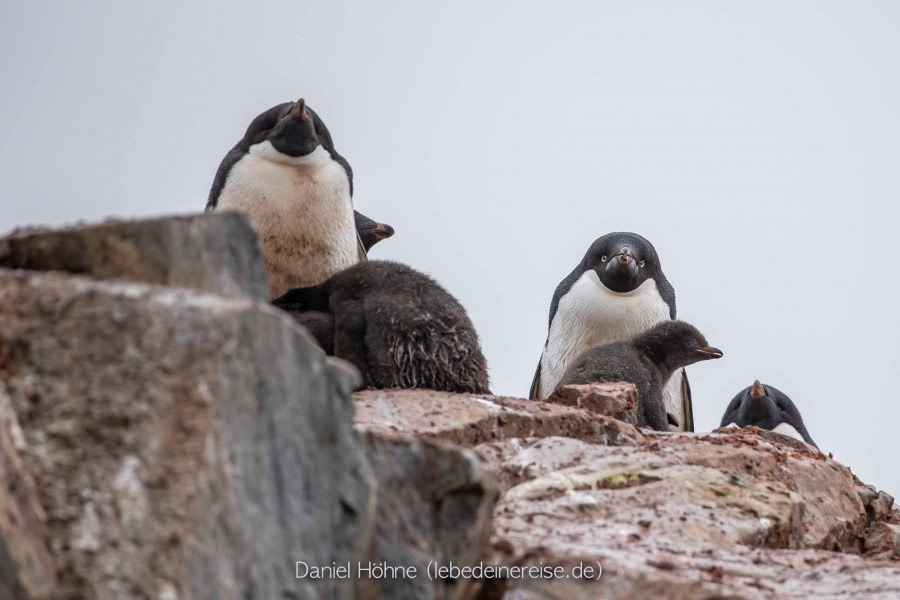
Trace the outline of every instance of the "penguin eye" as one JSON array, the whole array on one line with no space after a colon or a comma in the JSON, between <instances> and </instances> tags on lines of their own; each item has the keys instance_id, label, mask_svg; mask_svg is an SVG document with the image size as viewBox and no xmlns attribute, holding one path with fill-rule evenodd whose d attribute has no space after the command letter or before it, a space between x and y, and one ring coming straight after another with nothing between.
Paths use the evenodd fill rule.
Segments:
<instances>
[{"instance_id":1,"label":"penguin eye","mask_svg":"<svg viewBox=\"0 0 900 600\"><path fill-rule=\"evenodd\" d=\"M639 264L639 267L643 268L645 265L645 261L643 260L641 260Z\"/></svg>"},{"instance_id":2,"label":"penguin eye","mask_svg":"<svg viewBox=\"0 0 900 600\"><path fill-rule=\"evenodd\" d=\"M604 256L601 256L601 262L603 262L603 263L607 262L608 258L606 255L602 255Z\"/></svg>"}]
</instances>

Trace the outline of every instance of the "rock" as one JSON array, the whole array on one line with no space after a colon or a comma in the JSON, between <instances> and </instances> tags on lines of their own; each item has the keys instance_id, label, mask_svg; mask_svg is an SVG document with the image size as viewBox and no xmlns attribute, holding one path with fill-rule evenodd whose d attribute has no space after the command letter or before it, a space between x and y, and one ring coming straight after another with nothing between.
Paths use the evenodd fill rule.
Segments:
<instances>
[{"instance_id":1,"label":"rock","mask_svg":"<svg viewBox=\"0 0 900 600\"><path fill-rule=\"evenodd\" d=\"M744 433L751 433L768 441L791 447L800 450L810 451L814 453L820 452L816 447L809 444L804 441L775 431L763 429L755 426L750 425L740 428L735 425L730 425L713 430L713 433L730 433L742 428Z\"/></svg>"},{"instance_id":2,"label":"rock","mask_svg":"<svg viewBox=\"0 0 900 600\"><path fill-rule=\"evenodd\" d=\"M367 390L354 394L356 410L354 418L357 428L363 431L404 433L425 439L447 441L467 446L473 446L488 441L522 437L566 436L612 444L628 443L643 438L641 432L633 426L611 418L592 414L584 410L548 403L485 395L457 394L427 390Z\"/></svg>"},{"instance_id":3,"label":"rock","mask_svg":"<svg viewBox=\"0 0 900 600\"><path fill-rule=\"evenodd\" d=\"M0 598L15 600L50 598L55 576L52 559L43 542L46 538L46 516L38 499L38 491L33 479L24 466L18 450L22 445L21 433L9 397L0 390L0 483L0 576Z\"/></svg>"},{"instance_id":4,"label":"rock","mask_svg":"<svg viewBox=\"0 0 900 600\"><path fill-rule=\"evenodd\" d=\"M754 598L900 597L900 564L893 558L900 513L892 510L893 498L857 481L848 469L805 443L753 428L726 428L707 435L645 431L592 410L607 411L606 400L584 401L593 390L562 390L561 404L462 394L385 390L355 394L357 429L381 433L394 431L426 440L439 439L473 448L497 474L500 496L496 504L489 553L483 563L503 571L484 578L478 600L513 599ZM511 573L509 569L535 567L533 574Z\"/></svg>"},{"instance_id":5,"label":"rock","mask_svg":"<svg viewBox=\"0 0 900 600\"><path fill-rule=\"evenodd\" d=\"M637 406L637 392L633 383L594 383L578 385L567 385L558 387L545 401L549 403L553 403L582 408L591 413L606 415L633 425L637 424L636 410Z\"/></svg>"},{"instance_id":6,"label":"rock","mask_svg":"<svg viewBox=\"0 0 900 600\"><path fill-rule=\"evenodd\" d=\"M900 558L900 519L894 519L892 523L883 521L874 523L865 541L865 550L867 556L887 559L892 558Z\"/></svg>"},{"instance_id":7,"label":"rock","mask_svg":"<svg viewBox=\"0 0 900 600\"><path fill-rule=\"evenodd\" d=\"M872 486L864 484L857 479L857 493L866 510L869 530L864 543L864 551L866 556L884 558L900 558L900 510L894 509L894 498L883 491L879 491Z\"/></svg>"},{"instance_id":8,"label":"rock","mask_svg":"<svg viewBox=\"0 0 900 600\"><path fill-rule=\"evenodd\" d=\"M0 270L0 394L10 400L0 439L18 441L10 451L8 440L0 445L4 473L11 461L22 461L11 471L30 475L34 482L21 487L4 477L2 503L13 503L36 528L28 530L36 563L33 571L23 567L22 554L7 551L0 559L0 570L16 569L15 580L29 598L120 600L154 598L323 598L360 596L360 581L295 579L295 560L321 565L369 558L375 519L371 476L352 427L350 393L359 380L355 371L325 356L291 318L263 303L132 283L102 281L62 274ZM3 521L1 548L21 548L22 530Z\"/></svg>"},{"instance_id":9,"label":"rock","mask_svg":"<svg viewBox=\"0 0 900 600\"><path fill-rule=\"evenodd\" d=\"M268 299L265 269L257 235L243 214L231 210L207 214L134 221L110 221L95 225L85 225L59 230L35 229L19 230L0 240L0 267L44 271L60 271L91 276L100 279L119 279L181 287L233 297L245 297L263 300Z\"/></svg>"},{"instance_id":10,"label":"rock","mask_svg":"<svg viewBox=\"0 0 900 600\"><path fill-rule=\"evenodd\" d=\"M375 564L388 564L394 576L378 578L380 597L386 599L433 599L472 598L478 581L462 578L429 578L426 571L432 561L442 565L472 566L482 559L491 530L491 517L498 488L492 473L486 470L473 452L442 443L423 441L395 434L363 433L361 438L378 484L378 501Z\"/></svg>"},{"instance_id":11,"label":"rock","mask_svg":"<svg viewBox=\"0 0 900 600\"><path fill-rule=\"evenodd\" d=\"M900 567L894 562L868 560L855 556L818 550L776 551L727 546L698 557L687 557L677 547L667 551L660 549L655 558L648 558L645 552L600 559L602 574L598 580L573 575L577 567L592 567L594 577L598 569L596 556L585 553L577 558L561 558L539 550L517 563L524 566L561 567L563 575L557 577L521 577L515 580L495 580L487 582L481 599L538 600L556 599L575 600L603 600L658 598L668 600L766 600L786 598L816 600L846 598L864 598L868 600L894 600L900 596Z\"/></svg>"},{"instance_id":12,"label":"rock","mask_svg":"<svg viewBox=\"0 0 900 600\"><path fill-rule=\"evenodd\" d=\"M845 467L808 448L799 451L760 439L751 432L738 431L704 435L649 433L635 445L609 447L566 438L497 441L478 446L478 452L499 469L502 494L495 511L492 560L507 565L561 565L569 576L574 565L603 565L600 581L580 578L520 579L488 582L486 595L521 598L617 598L640 597L693 598L724 594L743 598L772 597L766 589L781 593L789 584L792 597L824 598L835 589L860 589L861 581L887 598L900 592L900 565L864 561L857 556L830 552L858 553L866 534L866 511L857 496L853 476ZM887 532L870 543L885 546L894 539ZM865 576L846 574L850 568L861 569ZM818 576L825 567L835 579Z\"/></svg>"}]
</instances>

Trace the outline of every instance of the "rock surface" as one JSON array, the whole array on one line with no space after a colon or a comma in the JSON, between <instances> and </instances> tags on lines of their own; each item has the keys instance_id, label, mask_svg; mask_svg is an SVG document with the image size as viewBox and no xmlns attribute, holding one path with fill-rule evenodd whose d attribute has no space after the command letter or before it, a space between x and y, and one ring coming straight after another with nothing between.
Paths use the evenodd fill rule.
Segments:
<instances>
[{"instance_id":1,"label":"rock surface","mask_svg":"<svg viewBox=\"0 0 900 600\"><path fill-rule=\"evenodd\" d=\"M802 442L753 428L717 430L708 434L658 433L634 427L634 386L613 384L564 387L546 402L419 390L352 392L356 371L322 353L290 317L268 306L258 240L242 216L231 212L203 216L82 227L56 232L22 231L0 241L0 264L26 270L0 269L0 599L230 600L324 598L547 599L900 598L900 514L892 497L858 481L847 468ZM385 565L417 576L297 578L297 561L319 567ZM429 564L477 569L477 574L426 574Z\"/></svg>"},{"instance_id":2,"label":"rock surface","mask_svg":"<svg viewBox=\"0 0 900 600\"><path fill-rule=\"evenodd\" d=\"M623 443L627 440L636 440L643 437L639 430L629 424L572 407L534 401L485 395L457 394L427 390L367 390L354 394L356 409L354 419L358 426L368 431L404 433L425 439L448 441L466 446L474 446L480 443L509 438L564 436L607 443Z\"/></svg>"},{"instance_id":3,"label":"rock surface","mask_svg":"<svg viewBox=\"0 0 900 600\"><path fill-rule=\"evenodd\" d=\"M491 529L492 514L497 494L497 485L493 474L485 468L474 452L443 443L420 440L406 436L361 431L361 439L378 484L376 543L374 562L404 569L414 568L414 577L408 577L408 571L377 579L380 598L389 599L437 600L472 597L478 583L469 579L428 578L429 563L473 565L484 558Z\"/></svg>"},{"instance_id":4,"label":"rock surface","mask_svg":"<svg viewBox=\"0 0 900 600\"><path fill-rule=\"evenodd\" d=\"M3 428L0 436L4 484L0 572L16 569L9 598L173 599L353 597L354 580L295 580L295 560L319 564L362 560L370 557L375 507L368 468L352 427L349 395L359 375L326 358L294 321L266 304L140 284L100 281L61 274L0 270L0 412Z\"/></svg>"},{"instance_id":5,"label":"rock surface","mask_svg":"<svg viewBox=\"0 0 900 600\"><path fill-rule=\"evenodd\" d=\"M206 214L135 221L110 221L102 224L78 226L59 230L37 229L21 229L0 240L0 267L15 269L60 271L91 276L100 279L120 279L187 288L233 297L246 297L262 300L268 299L265 270L257 235L243 214L231 210Z\"/></svg>"},{"instance_id":6,"label":"rock surface","mask_svg":"<svg viewBox=\"0 0 900 600\"><path fill-rule=\"evenodd\" d=\"M592 413L606 415L633 425L637 424L637 392L635 386L630 383L615 383L609 384L592 383L588 384L559 386L544 402L582 408Z\"/></svg>"},{"instance_id":7,"label":"rock surface","mask_svg":"<svg viewBox=\"0 0 900 600\"><path fill-rule=\"evenodd\" d=\"M861 485L847 468L808 446L770 432L730 429L702 435L651 432L594 413L590 410L612 411L627 417L627 400L627 395L617 383L605 390L591 386L565 391L564 406L504 398L400 391L368 391L355 394L357 428L403 433L427 439L441 439L472 447L497 472L501 495L495 507L491 552L484 564L509 567L562 568L557 577L513 576L485 579L478 599L598 598L900 598L900 565L896 534L900 516L889 495Z\"/></svg>"}]
</instances>

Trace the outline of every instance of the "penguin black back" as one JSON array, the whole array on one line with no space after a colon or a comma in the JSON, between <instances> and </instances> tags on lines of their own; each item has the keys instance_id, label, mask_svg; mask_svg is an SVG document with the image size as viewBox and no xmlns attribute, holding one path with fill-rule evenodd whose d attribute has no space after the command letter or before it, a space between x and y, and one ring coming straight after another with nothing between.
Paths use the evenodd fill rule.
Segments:
<instances>
[{"instance_id":1,"label":"penguin black back","mask_svg":"<svg viewBox=\"0 0 900 600\"><path fill-rule=\"evenodd\" d=\"M636 386L638 394L637 418L640 425L660 431L666 431L671 420L662 397L663 389L672 374L687 366L703 360L721 358L722 352L708 345L704 336L693 325L680 321L664 321L632 339L593 347L580 354L571 364L560 381L560 385L623 381L632 383Z\"/></svg>"},{"instance_id":2,"label":"penguin black back","mask_svg":"<svg viewBox=\"0 0 900 600\"><path fill-rule=\"evenodd\" d=\"M720 427L734 425L739 427L754 426L786 435L803 441L817 448L806 428L799 410L788 396L773 386L762 384L757 380L734 397L725 410Z\"/></svg>"},{"instance_id":3,"label":"penguin black back","mask_svg":"<svg viewBox=\"0 0 900 600\"><path fill-rule=\"evenodd\" d=\"M274 301L274 305L291 312L302 325L311 318L315 328L312 332L327 350L326 345L331 344L333 354L350 361L360 369L367 388L422 388L454 392L489 393L487 366L473 325L459 302L431 278L405 265L384 261L370 261L356 265L331 277L320 285L294 289ZM333 336L321 334L322 313L329 313L333 320Z\"/></svg>"}]
</instances>

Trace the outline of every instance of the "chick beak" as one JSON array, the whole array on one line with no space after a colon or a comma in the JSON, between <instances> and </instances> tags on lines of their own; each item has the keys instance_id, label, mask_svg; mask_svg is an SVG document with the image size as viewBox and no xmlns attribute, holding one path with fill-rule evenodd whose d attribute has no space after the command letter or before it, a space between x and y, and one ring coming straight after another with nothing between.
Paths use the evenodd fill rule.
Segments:
<instances>
[{"instance_id":1,"label":"chick beak","mask_svg":"<svg viewBox=\"0 0 900 600\"><path fill-rule=\"evenodd\" d=\"M695 351L702 354L708 359L717 359L723 357L723 352L717 348L711 347L702 347L704 348L699 348Z\"/></svg>"}]
</instances>

